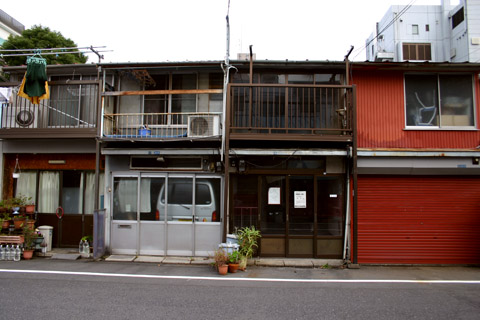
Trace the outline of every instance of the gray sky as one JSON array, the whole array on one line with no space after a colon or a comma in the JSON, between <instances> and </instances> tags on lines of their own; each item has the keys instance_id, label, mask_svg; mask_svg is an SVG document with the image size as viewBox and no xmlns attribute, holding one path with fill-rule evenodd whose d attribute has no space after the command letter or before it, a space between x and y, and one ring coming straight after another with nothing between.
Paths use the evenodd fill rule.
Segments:
<instances>
[{"instance_id":1,"label":"gray sky","mask_svg":"<svg viewBox=\"0 0 480 320\"><path fill-rule=\"evenodd\" d=\"M0 8L28 28L36 24L47 27L74 41L79 46L105 46L114 52L104 52L104 62L151 62L172 61L223 60L226 54L226 20L228 0L138 0L134 1L86 0L77 1L53 0L38 1L24 0L19 3L15 1L3 1ZM381 19L390 5L407 5L413 0L332 0L230 0L230 57L234 60L239 52L247 52L250 44L258 59L279 60L342 60L352 45L356 48L349 59L365 61L365 52L359 50L365 45L365 39L375 30L375 23ZM441 0L415 0L414 5L428 4L439 5ZM89 62L97 62L96 55L89 54ZM451 0L452 5L459 0Z\"/></svg>"}]
</instances>

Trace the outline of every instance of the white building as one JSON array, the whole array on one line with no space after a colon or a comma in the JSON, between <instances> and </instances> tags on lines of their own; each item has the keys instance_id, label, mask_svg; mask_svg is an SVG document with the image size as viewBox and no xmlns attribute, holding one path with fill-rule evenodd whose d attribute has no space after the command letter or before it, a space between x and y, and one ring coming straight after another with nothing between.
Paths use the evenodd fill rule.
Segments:
<instances>
[{"instance_id":1,"label":"white building","mask_svg":"<svg viewBox=\"0 0 480 320\"><path fill-rule=\"evenodd\" d=\"M442 0L441 5L427 6L423 5L415 6L391 6L382 19L376 25L376 30L366 41L366 60L371 61L392 61L399 62L403 61L462 62L480 62L480 0L459 0L457 5L452 5L449 0Z\"/></svg>"},{"instance_id":2,"label":"white building","mask_svg":"<svg viewBox=\"0 0 480 320\"><path fill-rule=\"evenodd\" d=\"M11 35L19 36L25 30L25 26L10 16L2 10L0 10L0 45L2 45L8 38Z\"/></svg>"}]
</instances>

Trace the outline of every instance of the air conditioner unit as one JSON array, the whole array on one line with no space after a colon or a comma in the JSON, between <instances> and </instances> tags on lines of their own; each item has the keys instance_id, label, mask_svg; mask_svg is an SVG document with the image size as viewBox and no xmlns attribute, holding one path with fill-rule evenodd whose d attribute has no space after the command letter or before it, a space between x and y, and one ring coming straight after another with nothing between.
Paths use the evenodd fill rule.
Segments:
<instances>
[{"instance_id":1,"label":"air conditioner unit","mask_svg":"<svg viewBox=\"0 0 480 320\"><path fill-rule=\"evenodd\" d=\"M29 108L17 108L9 106L2 109L2 128L37 128L39 121L39 107L37 106Z\"/></svg>"},{"instance_id":2,"label":"air conditioner unit","mask_svg":"<svg viewBox=\"0 0 480 320\"><path fill-rule=\"evenodd\" d=\"M215 136L220 135L220 119L219 115L196 115L188 117L188 126L187 137L202 137Z\"/></svg>"}]
</instances>

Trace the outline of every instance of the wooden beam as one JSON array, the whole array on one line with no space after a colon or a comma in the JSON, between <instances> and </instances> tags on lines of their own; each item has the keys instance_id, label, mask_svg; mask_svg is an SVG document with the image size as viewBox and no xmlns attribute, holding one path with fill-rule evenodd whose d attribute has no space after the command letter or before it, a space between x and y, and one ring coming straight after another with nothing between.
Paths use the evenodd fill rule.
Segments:
<instances>
[{"instance_id":1,"label":"wooden beam","mask_svg":"<svg viewBox=\"0 0 480 320\"><path fill-rule=\"evenodd\" d=\"M181 94L219 94L223 93L223 89L197 89L193 90L154 90L132 91L125 91L105 92L101 94L104 96L121 96L144 95L158 95Z\"/></svg>"}]
</instances>

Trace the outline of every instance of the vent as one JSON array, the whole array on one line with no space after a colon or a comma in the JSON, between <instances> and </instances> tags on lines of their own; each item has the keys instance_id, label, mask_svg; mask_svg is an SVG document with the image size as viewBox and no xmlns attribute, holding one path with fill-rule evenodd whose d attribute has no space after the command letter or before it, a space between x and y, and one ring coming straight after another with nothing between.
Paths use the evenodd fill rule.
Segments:
<instances>
[{"instance_id":1,"label":"vent","mask_svg":"<svg viewBox=\"0 0 480 320\"><path fill-rule=\"evenodd\" d=\"M194 116L188 116L188 131L187 133L188 137L203 137L216 136L220 135L220 119L218 115L198 115Z\"/></svg>"},{"instance_id":2,"label":"vent","mask_svg":"<svg viewBox=\"0 0 480 320\"><path fill-rule=\"evenodd\" d=\"M5 108L2 108L2 128L38 128L38 107L34 107L26 109L20 109L13 107L9 107Z\"/></svg>"}]
</instances>

